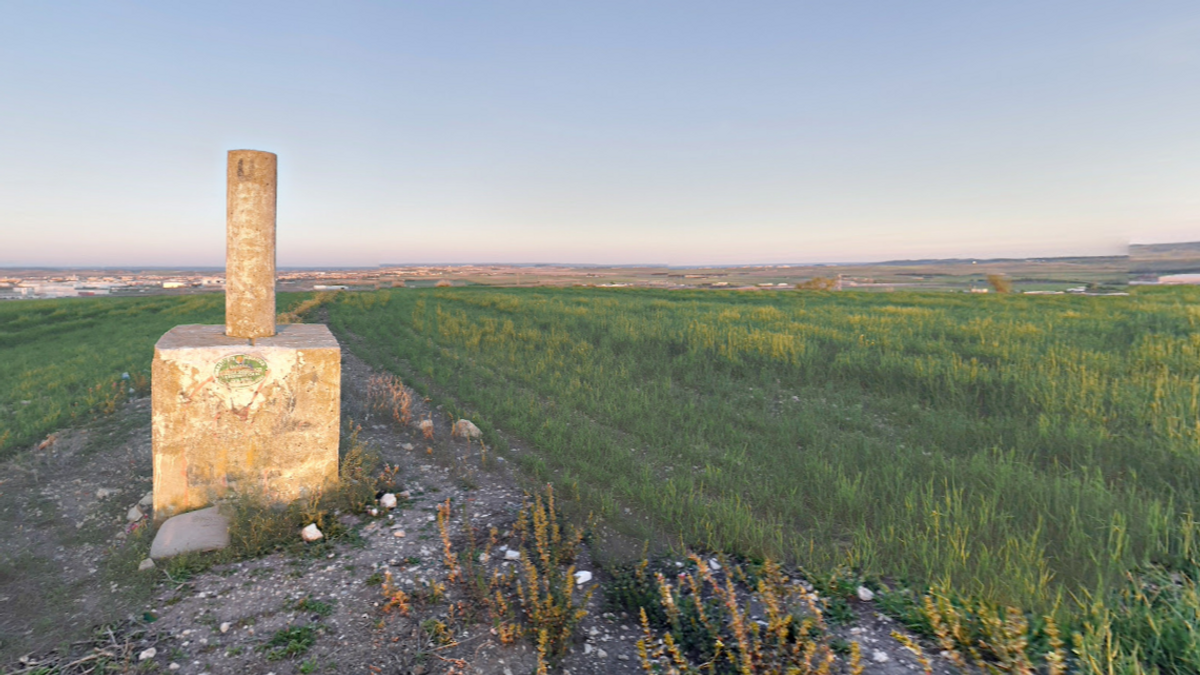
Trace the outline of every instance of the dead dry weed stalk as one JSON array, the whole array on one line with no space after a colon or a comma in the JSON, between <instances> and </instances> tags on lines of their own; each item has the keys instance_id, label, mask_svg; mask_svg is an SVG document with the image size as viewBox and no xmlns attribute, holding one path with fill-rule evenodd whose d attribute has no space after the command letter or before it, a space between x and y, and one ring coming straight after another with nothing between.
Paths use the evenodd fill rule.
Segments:
<instances>
[{"instance_id":1,"label":"dead dry weed stalk","mask_svg":"<svg viewBox=\"0 0 1200 675\"><path fill-rule=\"evenodd\" d=\"M394 422L404 428L412 421L412 408L413 398L411 393L399 378L390 373L374 374L368 379L367 388L367 397L373 411L380 412L391 417Z\"/></svg>"},{"instance_id":2,"label":"dead dry weed stalk","mask_svg":"<svg viewBox=\"0 0 1200 675\"><path fill-rule=\"evenodd\" d=\"M132 672L139 670L137 654L149 646L158 646L159 636L142 623L131 620L122 624L103 625L96 628L91 638L75 644L85 646L91 650L86 654L55 652L35 658L31 655L24 656L17 663L20 667L5 671L9 675L89 675L93 673Z\"/></svg>"}]
</instances>

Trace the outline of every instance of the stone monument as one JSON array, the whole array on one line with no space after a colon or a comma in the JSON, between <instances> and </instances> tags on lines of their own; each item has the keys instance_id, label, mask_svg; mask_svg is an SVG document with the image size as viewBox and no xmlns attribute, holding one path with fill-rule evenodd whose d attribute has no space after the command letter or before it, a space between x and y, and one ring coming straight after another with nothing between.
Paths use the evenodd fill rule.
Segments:
<instances>
[{"instance_id":1,"label":"stone monument","mask_svg":"<svg viewBox=\"0 0 1200 675\"><path fill-rule=\"evenodd\" d=\"M253 494L271 501L286 502L323 489L337 480L340 419L340 347L326 326L313 324L275 325L276 155L267 152L236 150L228 152L227 199L226 325L182 325L171 329L156 344L152 367L153 504L155 521L205 507L233 492Z\"/></svg>"}]
</instances>

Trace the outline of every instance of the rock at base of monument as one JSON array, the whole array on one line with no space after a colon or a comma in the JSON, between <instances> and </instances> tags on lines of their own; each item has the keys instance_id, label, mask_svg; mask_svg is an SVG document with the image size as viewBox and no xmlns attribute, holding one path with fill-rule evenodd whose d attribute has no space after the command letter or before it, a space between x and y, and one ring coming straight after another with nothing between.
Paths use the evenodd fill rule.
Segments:
<instances>
[{"instance_id":1,"label":"rock at base of monument","mask_svg":"<svg viewBox=\"0 0 1200 675\"><path fill-rule=\"evenodd\" d=\"M158 531L151 546L150 559L168 558L184 553L210 551L224 548L229 545L230 520L219 512L219 507L215 506L171 517L165 521Z\"/></svg>"}]
</instances>

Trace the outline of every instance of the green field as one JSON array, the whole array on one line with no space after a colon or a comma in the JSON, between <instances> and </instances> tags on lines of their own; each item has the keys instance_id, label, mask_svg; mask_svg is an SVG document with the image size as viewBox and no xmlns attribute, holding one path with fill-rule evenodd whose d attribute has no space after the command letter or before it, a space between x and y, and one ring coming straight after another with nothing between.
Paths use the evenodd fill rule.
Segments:
<instances>
[{"instance_id":1,"label":"green field","mask_svg":"<svg viewBox=\"0 0 1200 675\"><path fill-rule=\"evenodd\" d=\"M1040 613L1078 616L1090 598L1108 598L1134 573L1155 563L1195 573L1195 515L1200 493L1200 295L1195 289L1151 289L1131 297L977 296L938 294L731 293L576 290L546 291L441 289L345 295L329 306L332 327L367 361L449 396L485 430L497 428L533 443L539 454L517 454L527 469L572 490L605 517L616 521L627 506L652 515L661 529L696 547L780 558L819 571L846 563L867 574L953 588L959 593ZM1197 621L1193 606L1178 638L1195 653Z\"/></svg>"},{"instance_id":2,"label":"green field","mask_svg":"<svg viewBox=\"0 0 1200 675\"><path fill-rule=\"evenodd\" d=\"M1100 599L1115 611L1102 619L1134 657L1176 673L1200 666L1200 597L1197 593L1197 510L1200 488L1200 288L1142 288L1130 297L1017 296L916 293L689 292L583 289L400 289L341 294L324 304L332 328L346 346L375 367L394 372L476 422L502 451L506 445L498 430L533 445L507 455L614 524L624 520L627 508L650 517L653 529L689 546L747 556L770 556L821 573L845 564L867 576L922 588L929 585L1081 625ZM221 322L221 295L185 298L27 302L0 304L0 450L26 447L49 431L105 407L103 396L124 371L147 372L153 341L175 323Z\"/></svg>"}]
</instances>

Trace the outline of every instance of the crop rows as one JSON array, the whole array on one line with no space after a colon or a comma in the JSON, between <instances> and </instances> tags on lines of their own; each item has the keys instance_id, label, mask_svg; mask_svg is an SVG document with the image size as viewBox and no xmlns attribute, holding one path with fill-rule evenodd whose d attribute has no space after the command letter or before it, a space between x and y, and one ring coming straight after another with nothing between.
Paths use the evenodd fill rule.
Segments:
<instances>
[{"instance_id":1,"label":"crop rows","mask_svg":"<svg viewBox=\"0 0 1200 675\"><path fill-rule=\"evenodd\" d=\"M1194 289L1146 290L1132 297L987 297L941 294L719 293L565 290L436 289L346 295L330 306L332 325L371 362L449 393L488 430L498 427L536 445L540 455L523 459L529 469L572 488L608 518L633 505L691 546L789 560L817 570L848 563L867 573L950 586L968 595L1048 613L1070 598L1105 593L1146 562L1183 559L1194 553L1194 514L1200 486L1200 314Z\"/></svg>"}]
</instances>

